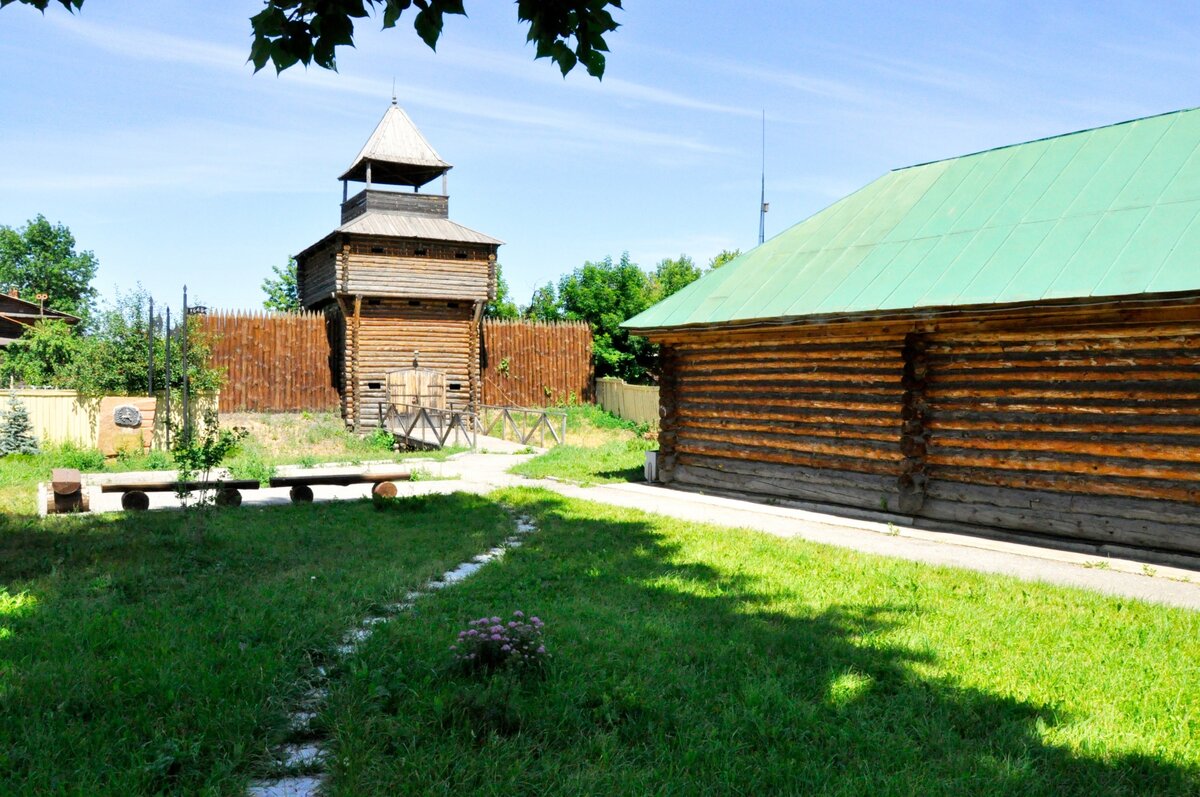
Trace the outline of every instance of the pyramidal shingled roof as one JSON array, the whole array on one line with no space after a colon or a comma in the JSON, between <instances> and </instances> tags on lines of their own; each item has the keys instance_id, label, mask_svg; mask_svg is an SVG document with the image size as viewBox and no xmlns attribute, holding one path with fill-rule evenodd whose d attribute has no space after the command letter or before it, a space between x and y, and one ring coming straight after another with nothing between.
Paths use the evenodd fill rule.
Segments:
<instances>
[{"instance_id":1,"label":"pyramidal shingled roof","mask_svg":"<svg viewBox=\"0 0 1200 797\"><path fill-rule=\"evenodd\" d=\"M421 186L453 167L439 156L403 110L393 103L387 110L372 134L349 168L339 179L365 182L367 163L372 165L371 183Z\"/></svg>"},{"instance_id":2,"label":"pyramidal shingled roof","mask_svg":"<svg viewBox=\"0 0 1200 797\"><path fill-rule=\"evenodd\" d=\"M803 221L624 323L638 329L1055 300L1200 291L1200 108L1160 115L895 170Z\"/></svg>"}]
</instances>

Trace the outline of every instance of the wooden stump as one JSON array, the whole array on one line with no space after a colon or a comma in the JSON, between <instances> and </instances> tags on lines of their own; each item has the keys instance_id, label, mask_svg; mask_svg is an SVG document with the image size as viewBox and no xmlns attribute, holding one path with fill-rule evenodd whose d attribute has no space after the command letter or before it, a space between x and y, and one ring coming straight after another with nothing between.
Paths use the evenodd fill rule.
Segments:
<instances>
[{"instance_id":1,"label":"wooden stump","mask_svg":"<svg viewBox=\"0 0 1200 797\"><path fill-rule=\"evenodd\" d=\"M372 495L382 498L392 498L396 497L398 491L396 485L388 481L375 483L372 488Z\"/></svg>"},{"instance_id":2,"label":"wooden stump","mask_svg":"<svg viewBox=\"0 0 1200 797\"><path fill-rule=\"evenodd\" d=\"M312 488L304 484L291 486L289 493L290 498L293 503L308 503L312 502L314 497Z\"/></svg>"},{"instance_id":3,"label":"wooden stump","mask_svg":"<svg viewBox=\"0 0 1200 797\"><path fill-rule=\"evenodd\" d=\"M139 490L131 490L122 494L121 503L123 510L130 511L146 511L149 507L149 501L147 493Z\"/></svg>"},{"instance_id":4,"label":"wooden stump","mask_svg":"<svg viewBox=\"0 0 1200 797\"><path fill-rule=\"evenodd\" d=\"M60 514L83 511L87 511L88 507L87 499L82 489L82 481L80 472L75 469L60 468L52 470L52 481L46 499L46 514Z\"/></svg>"},{"instance_id":5,"label":"wooden stump","mask_svg":"<svg viewBox=\"0 0 1200 797\"><path fill-rule=\"evenodd\" d=\"M218 490L215 496L215 502L217 506L224 507L237 507L241 505L242 501L242 497L240 491L234 488L226 487Z\"/></svg>"}]
</instances>

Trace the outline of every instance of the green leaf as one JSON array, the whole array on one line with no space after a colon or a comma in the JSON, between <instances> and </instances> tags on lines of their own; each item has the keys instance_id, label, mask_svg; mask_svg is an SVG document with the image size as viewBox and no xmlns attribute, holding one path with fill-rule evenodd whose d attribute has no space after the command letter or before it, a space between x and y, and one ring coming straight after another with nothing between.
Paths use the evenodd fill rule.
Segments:
<instances>
[{"instance_id":1,"label":"green leaf","mask_svg":"<svg viewBox=\"0 0 1200 797\"><path fill-rule=\"evenodd\" d=\"M442 15L440 11L431 7L420 11L414 21L414 26L418 34L429 47L436 51L436 45L442 31L443 26Z\"/></svg>"}]
</instances>

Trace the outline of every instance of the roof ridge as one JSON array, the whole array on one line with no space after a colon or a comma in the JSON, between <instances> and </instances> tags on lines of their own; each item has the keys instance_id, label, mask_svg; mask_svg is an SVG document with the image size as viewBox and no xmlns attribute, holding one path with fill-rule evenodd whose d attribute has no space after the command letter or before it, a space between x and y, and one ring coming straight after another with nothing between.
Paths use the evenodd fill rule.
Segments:
<instances>
[{"instance_id":1,"label":"roof ridge","mask_svg":"<svg viewBox=\"0 0 1200 797\"><path fill-rule=\"evenodd\" d=\"M1028 140L974 151L955 156L951 156L894 168L889 171L898 172L971 157L1041 142L1064 138L1168 116L1192 112L1200 110L1200 106L1194 106L1120 121L1037 138Z\"/></svg>"}]
</instances>

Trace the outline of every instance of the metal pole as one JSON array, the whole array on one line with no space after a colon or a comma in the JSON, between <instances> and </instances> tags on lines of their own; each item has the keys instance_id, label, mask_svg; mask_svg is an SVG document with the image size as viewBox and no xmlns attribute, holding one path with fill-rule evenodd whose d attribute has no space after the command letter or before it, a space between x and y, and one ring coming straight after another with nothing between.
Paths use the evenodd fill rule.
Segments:
<instances>
[{"instance_id":1,"label":"metal pole","mask_svg":"<svg viewBox=\"0 0 1200 797\"><path fill-rule=\"evenodd\" d=\"M149 300L148 325L147 337L148 343L148 396L153 397L154 393L154 345L155 341L154 330L154 305L152 296Z\"/></svg>"},{"instance_id":2,"label":"metal pole","mask_svg":"<svg viewBox=\"0 0 1200 797\"><path fill-rule=\"evenodd\" d=\"M165 435L166 448L170 451L171 425L171 318L169 304L166 309L165 320L165 407L166 414Z\"/></svg>"},{"instance_id":3,"label":"metal pole","mask_svg":"<svg viewBox=\"0 0 1200 797\"><path fill-rule=\"evenodd\" d=\"M188 327L189 321L186 284L183 288L183 311L181 331L182 336L181 341L182 396L183 429L186 436L190 433L190 418L188 376L189 371L188 354Z\"/></svg>"}]
</instances>

